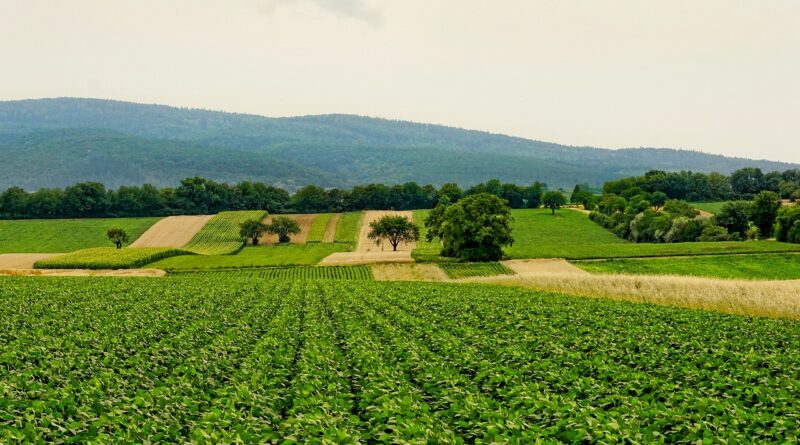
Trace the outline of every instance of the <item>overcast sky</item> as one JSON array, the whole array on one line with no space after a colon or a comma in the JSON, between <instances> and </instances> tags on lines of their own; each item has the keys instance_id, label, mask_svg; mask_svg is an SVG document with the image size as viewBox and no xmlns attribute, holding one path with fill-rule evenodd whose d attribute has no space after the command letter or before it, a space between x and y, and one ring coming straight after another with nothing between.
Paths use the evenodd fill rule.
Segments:
<instances>
[{"instance_id":1,"label":"overcast sky","mask_svg":"<svg viewBox=\"0 0 800 445\"><path fill-rule=\"evenodd\" d=\"M800 0L633 0L629 1L513 0L158 0L0 0L0 100L63 96L95 97L281 116L332 113L347 113L452 125L574 145L591 145L611 148L647 146L686 148L729 155L800 162Z\"/></svg>"}]
</instances>

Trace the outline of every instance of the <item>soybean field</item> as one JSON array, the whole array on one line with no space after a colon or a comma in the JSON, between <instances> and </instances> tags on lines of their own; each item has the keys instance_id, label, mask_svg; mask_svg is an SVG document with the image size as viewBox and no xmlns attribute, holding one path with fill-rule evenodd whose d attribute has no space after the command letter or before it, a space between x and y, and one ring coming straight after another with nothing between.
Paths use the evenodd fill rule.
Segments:
<instances>
[{"instance_id":1,"label":"soybean field","mask_svg":"<svg viewBox=\"0 0 800 445\"><path fill-rule=\"evenodd\" d=\"M473 285L320 280L255 280L248 278L186 275L162 280L53 278L0 278L0 443L50 443L387 443L557 443L797 443L800 426L800 324L791 321L743 317L650 305L577 298L513 288Z\"/></svg>"}]
</instances>

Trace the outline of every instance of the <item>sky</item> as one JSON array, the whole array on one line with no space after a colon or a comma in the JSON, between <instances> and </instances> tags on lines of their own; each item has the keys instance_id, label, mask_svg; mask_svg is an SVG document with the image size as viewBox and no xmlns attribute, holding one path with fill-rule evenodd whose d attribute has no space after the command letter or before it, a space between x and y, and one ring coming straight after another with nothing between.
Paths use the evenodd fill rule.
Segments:
<instances>
[{"instance_id":1,"label":"sky","mask_svg":"<svg viewBox=\"0 0 800 445\"><path fill-rule=\"evenodd\" d=\"M277 116L346 113L449 125L572 145L683 148L734 156L800 162L800 0L550 0L401 0L133 0L0 0L0 100L66 96L103 98Z\"/></svg>"}]
</instances>

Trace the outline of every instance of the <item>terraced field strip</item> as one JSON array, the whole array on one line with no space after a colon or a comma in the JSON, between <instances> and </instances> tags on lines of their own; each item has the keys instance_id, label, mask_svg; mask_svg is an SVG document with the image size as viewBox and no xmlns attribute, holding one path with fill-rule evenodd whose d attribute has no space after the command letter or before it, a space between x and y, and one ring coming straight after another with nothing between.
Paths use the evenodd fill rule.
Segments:
<instances>
[{"instance_id":1,"label":"terraced field strip","mask_svg":"<svg viewBox=\"0 0 800 445\"><path fill-rule=\"evenodd\" d=\"M506 275L513 275L514 271L503 264L498 262L492 262L488 263L443 263L438 265L442 268L449 278L456 279L475 277Z\"/></svg>"},{"instance_id":2,"label":"terraced field strip","mask_svg":"<svg viewBox=\"0 0 800 445\"><path fill-rule=\"evenodd\" d=\"M371 269L365 266L333 266L329 267L287 267L240 269L225 270L171 271L170 275L180 275L191 274L195 276L212 277L242 277L264 279L325 279L348 280L373 280L373 275Z\"/></svg>"},{"instance_id":3,"label":"terraced field strip","mask_svg":"<svg viewBox=\"0 0 800 445\"><path fill-rule=\"evenodd\" d=\"M357 212L349 212L342 214L339 222L337 225L333 242L351 244L354 249L357 244L364 213L362 210Z\"/></svg>"},{"instance_id":4,"label":"terraced field strip","mask_svg":"<svg viewBox=\"0 0 800 445\"><path fill-rule=\"evenodd\" d=\"M295 244L304 244L306 243L313 224L318 215L316 214L288 214L284 215L271 215L264 219L263 223L268 224L276 217L286 217L296 222L300 228L300 232L294 235L290 235L290 243ZM278 235L276 234L265 233L259 240L260 244L265 245L279 244Z\"/></svg>"},{"instance_id":5,"label":"terraced field strip","mask_svg":"<svg viewBox=\"0 0 800 445\"><path fill-rule=\"evenodd\" d=\"M243 247L243 243L239 233L241 223L248 220L259 220L263 219L266 212L262 211L230 211L219 213L206 223L184 248L185 249L198 254L207 255L222 255L231 254L239 251Z\"/></svg>"},{"instance_id":6,"label":"terraced field strip","mask_svg":"<svg viewBox=\"0 0 800 445\"><path fill-rule=\"evenodd\" d=\"M172 216L161 219L152 226L130 245L133 247L170 247L179 248L184 246L189 243L192 239L214 216L212 215L202 215L188 216Z\"/></svg>"},{"instance_id":7,"label":"terraced field strip","mask_svg":"<svg viewBox=\"0 0 800 445\"><path fill-rule=\"evenodd\" d=\"M800 427L800 405L796 363L800 360L800 323L533 292L520 289L478 285L318 280L277 281L215 276L182 276L164 280L0 278L0 384L4 395L0 409L0 443L486 443L699 443L712 436L730 443L797 443Z\"/></svg>"},{"instance_id":8,"label":"terraced field strip","mask_svg":"<svg viewBox=\"0 0 800 445\"><path fill-rule=\"evenodd\" d=\"M322 242L327 243L332 243L335 241L335 237L338 225L342 217L342 213L336 213L331 216L327 223L323 237Z\"/></svg>"},{"instance_id":9,"label":"terraced field strip","mask_svg":"<svg viewBox=\"0 0 800 445\"><path fill-rule=\"evenodd\" d=\"M71 253L48 258L37 261L33 267L37 269L90 269L94 270L105 269L129 269L138 268L160 260L172 257L186 255L192 255L192 253L183 250L171 248L128 248L118 249L111 247L79 250Z\"/></svg>"}]
</instances>

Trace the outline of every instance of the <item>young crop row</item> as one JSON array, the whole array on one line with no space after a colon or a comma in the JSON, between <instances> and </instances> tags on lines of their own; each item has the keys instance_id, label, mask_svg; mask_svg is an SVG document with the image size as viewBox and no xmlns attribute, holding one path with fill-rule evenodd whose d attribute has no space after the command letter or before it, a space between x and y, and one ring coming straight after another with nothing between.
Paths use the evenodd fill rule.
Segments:
<instances>
[{"instance_id":1,"label":"young crop row","mask_svg":"<svg viewBox=\"0 0 800 445\"><path fill-rule=\"evenodd\" d=\"M123 269L138 268L162 259L180 255L189 255L193 253L182 250L170 248L128 248L118 249L111 247L85 249L39 261L33 266L38 269Z\"/></svg>"},{"instance_id":2,"label":"young crop row","mask_svg":"<svg viewBox=\"0 0 800 445\"><path fill-rule=\"evenodd\" d=\"M239 234L241 223L252 219L261 220L266 216L266 212L260 211L229 211L219 213L204 226L192 239L184 248L185 249L198 254L207 255L224 255L234 253L243 248L243 241Z\"/></svg>"},{"instance_id":3,"label":"young crop row","mask_svg":"<svg viewBox=\"0 0 800 445\"><path fill-rule=\"evenodd\" d=\"M800 426L800 340L797 322L729 316L712 313L528 292L520 289L472 285L320 280L255 280L216 276L180 276L167 280L0 278L0 442L147 443L622 443L796 443Z\"/></svg>"},{"instance_id":4,"label":"young crop row","mask_svg":"<svg viewBox=\"0 0 800 445\"><path fill-rule=\"evenodd\" d=\"M225 270L186 271L174 270L169 275L187 275L209 277L237 277L267 279L300 279L333 279L356 280L373 280L373 275L370 267L366 266L321 266L317 267L279 267Z\"/></svg>"},{"instance_id":5,"label":"young crop row","mask_svg":"<svg viewBox=\"0 0 800 445\"><path fill-rule=\"evenodd\" d=\"M491 262L487 263L442 263L438 265L442 268L449 277L454 279L472 277L492 276L503 275L511 275L515 273L512 270L503 264L498 262Z\"/></svg>"}]
</instances>

